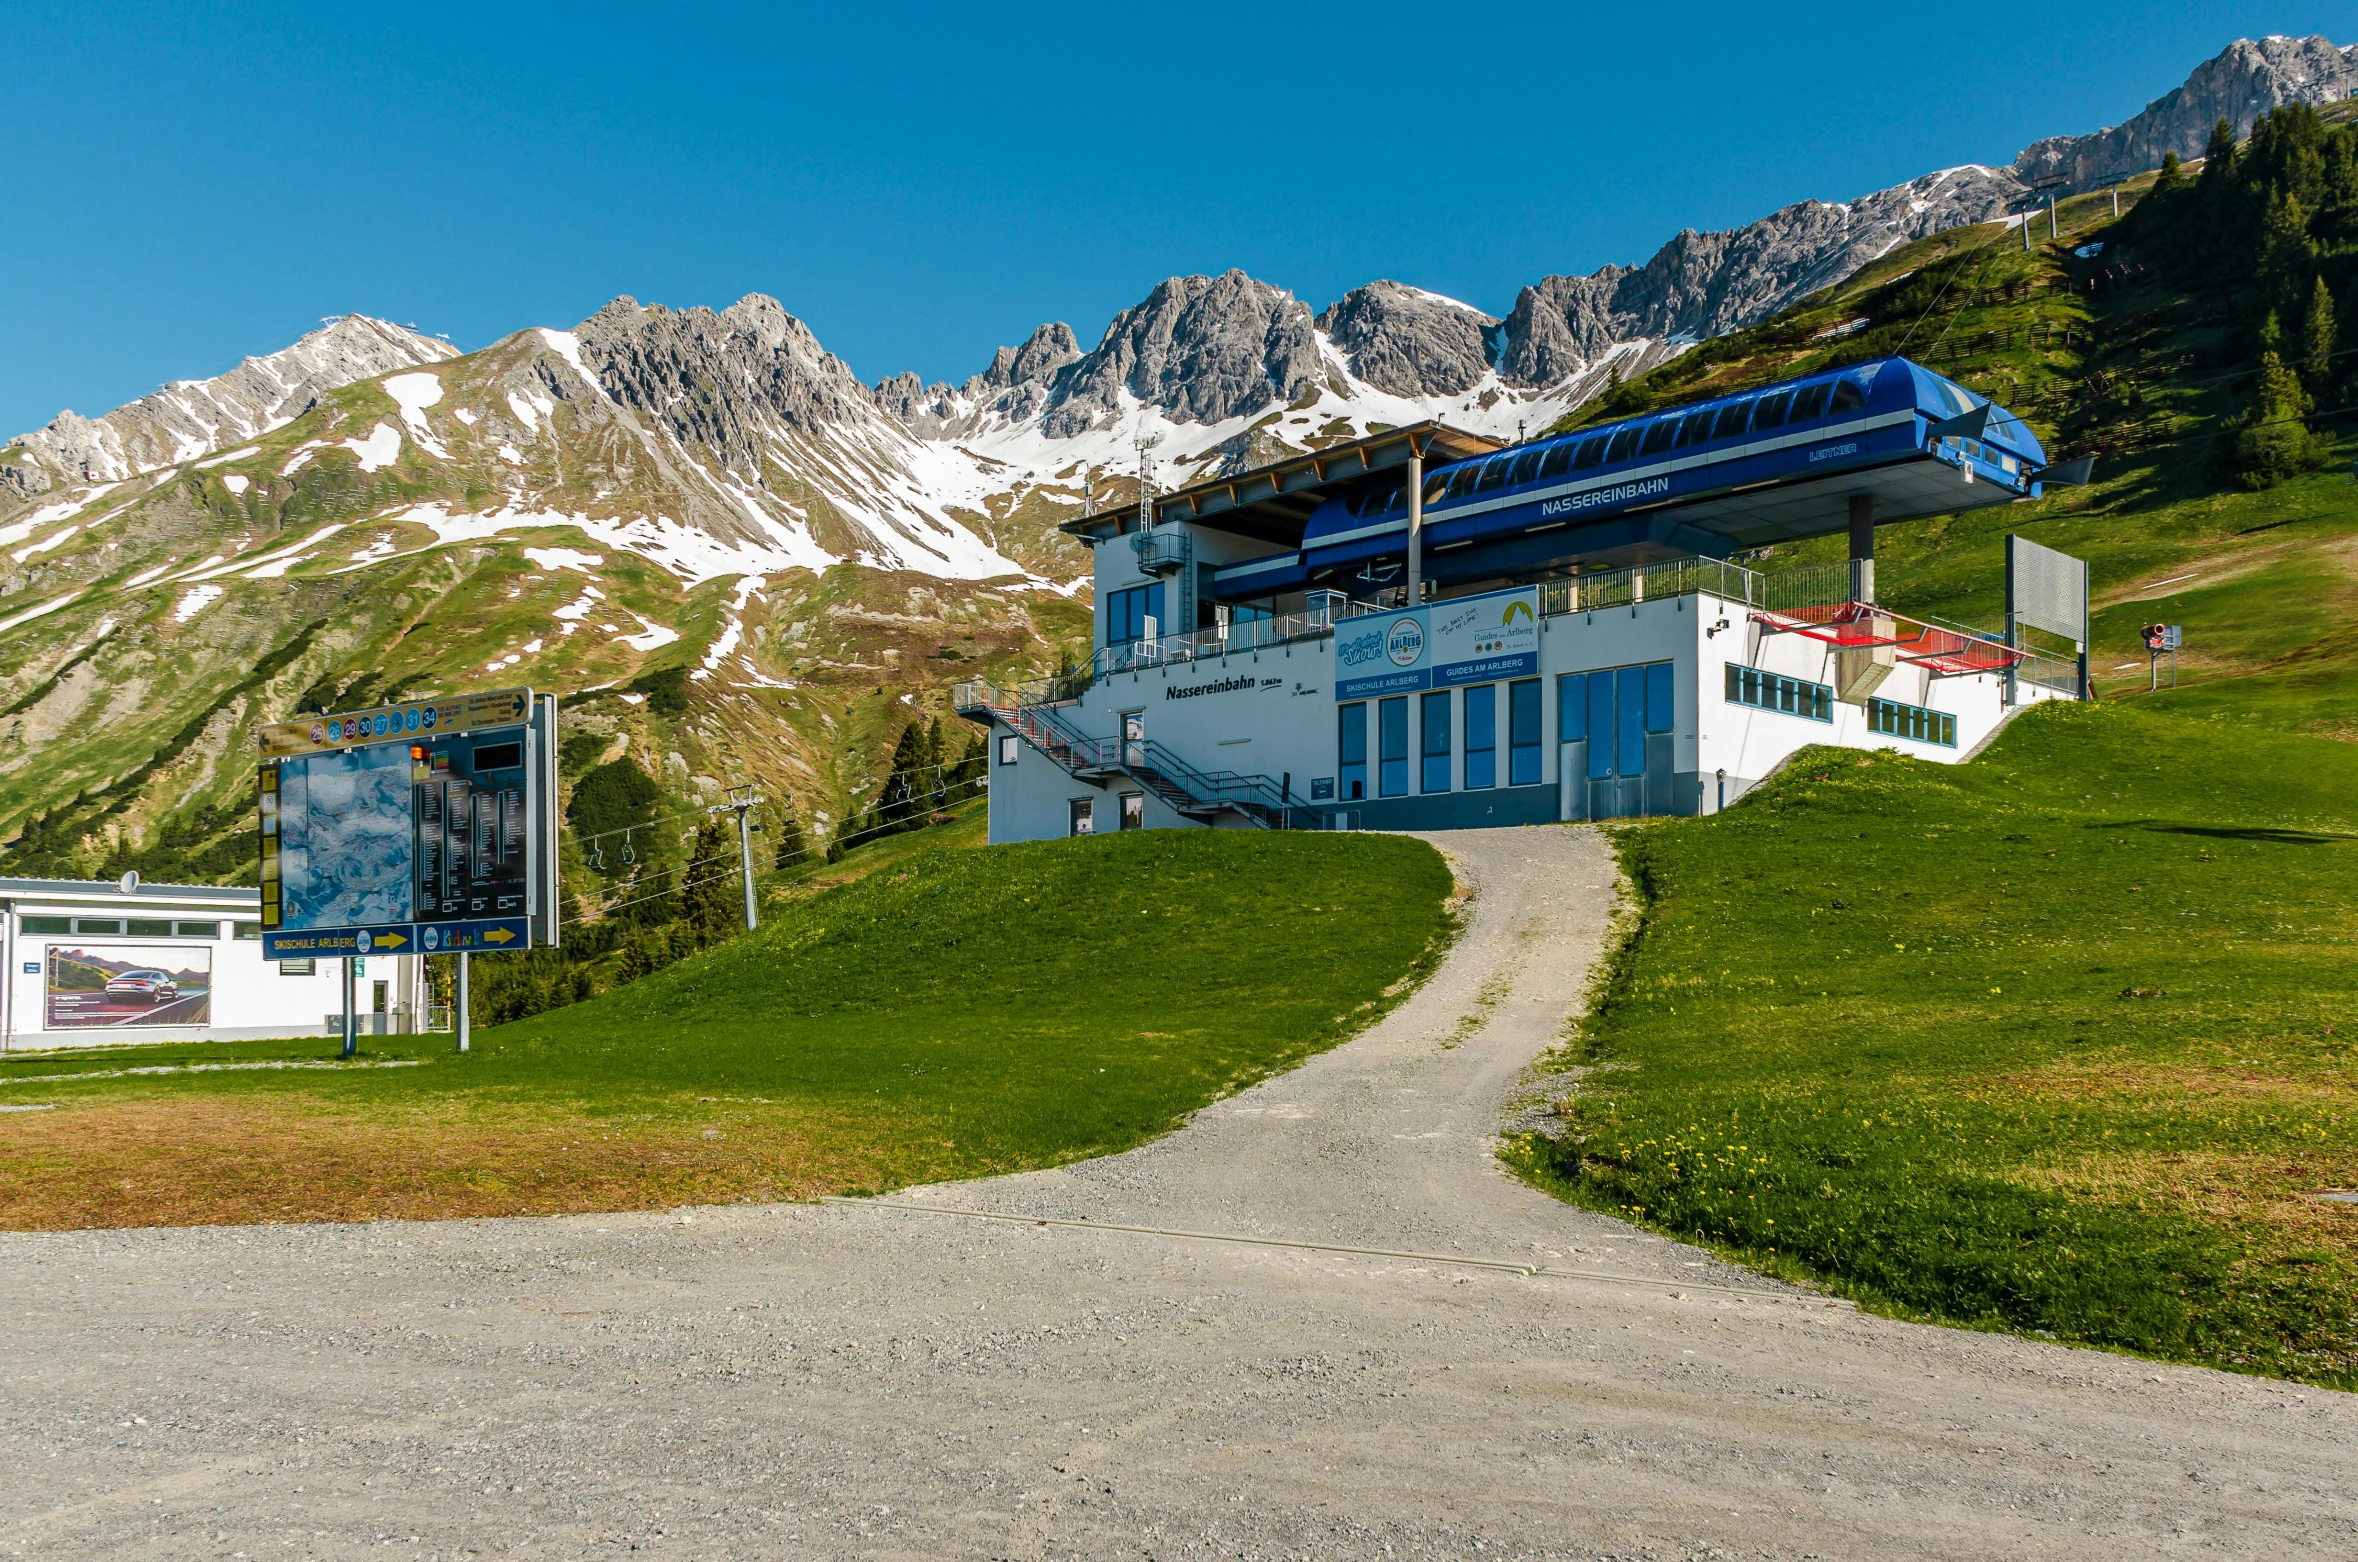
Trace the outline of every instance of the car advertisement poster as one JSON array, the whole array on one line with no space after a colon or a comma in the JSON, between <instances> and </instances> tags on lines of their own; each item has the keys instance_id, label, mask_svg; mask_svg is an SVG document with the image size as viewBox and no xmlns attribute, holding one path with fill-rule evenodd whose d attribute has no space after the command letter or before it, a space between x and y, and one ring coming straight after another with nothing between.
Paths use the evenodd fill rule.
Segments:
<instances>
[{"instance_id":1,"label":"car advertisement poster","mask_svg":"<svg viewBox=\"0 0 2358 1562\"><path fill-rule=\"evenodd\" d=\"M1337 699L1345 701L1530 676L1537 672L1539 635L1538 593L1533 587L1343 620L1336 628L1334 685Z\"/></svg>"},{"instance_id":2,"label":"car advertisement poster","mask_svg":"<svg viewBox=\"0 0 2358 1562\"><path fill-rule=\"evenodd\" d=\"M211 948L201 945L111 945L49 946L47 959L45 1028L52 1030L89 1028L200 1027L210 1025Z\"/></svg>"}]
</instances>

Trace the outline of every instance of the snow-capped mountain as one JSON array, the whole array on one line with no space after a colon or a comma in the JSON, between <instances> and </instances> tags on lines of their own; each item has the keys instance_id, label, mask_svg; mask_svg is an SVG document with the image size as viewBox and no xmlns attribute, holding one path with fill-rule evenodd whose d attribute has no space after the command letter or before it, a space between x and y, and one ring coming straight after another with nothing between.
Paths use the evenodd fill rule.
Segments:
<instances>
[{"instance_id":1,"label":"snow-capped mountain","mask_svg":"<svg viewBox=\"0 0 2358 1562\"><path fill-rule=\"evenodd\" d=\"M31 496L60 481L116 481L167 465L194 460L284 425L316 401L321 393L366 378L458 356L458 350L447 342L356 313L333 321L279 352L245 359L238 368L213 379L176 382L93 421L66 410L42 430L13 440L32 459L0 467L0 495Z\"/></svg>"}]
</instances>

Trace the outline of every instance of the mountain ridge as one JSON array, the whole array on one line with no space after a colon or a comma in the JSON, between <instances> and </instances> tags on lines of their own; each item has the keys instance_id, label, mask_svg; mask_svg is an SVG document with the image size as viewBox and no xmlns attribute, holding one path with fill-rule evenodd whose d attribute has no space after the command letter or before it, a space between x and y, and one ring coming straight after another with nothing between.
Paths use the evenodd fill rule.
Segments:
<instances>
[{"instance_id":1,"label":"mountain ridge","mask_svg":"<svg viewBox=\"0 0 2358 1562\"><path fill-rule=\"evenodd\" d=\"M194 832L217 848L243 807L242 736L291 710L496 679L575 691L567 734L627 755L682 800L707 801L725 778L753 778L820 828L857 811L901 725L944 708L948 684L966 673L1017 676L1086 652L1088 555L1056 526L1087 502L1128 502L1148 439L1164 487L1429 417L1505 438L1540 429L1732 321L1756 320L1923 232L1996 217L2028 192L2018 171L1965 164L1848 203L1800 202L1740 229L1679 233L1644 264L1541 279L1503 317L1393 279L1370 282L1319 308L1241 271L1165 279L1085 348L1068 324L1047 322L956 387L903 374L866 384L777 300L753 293L719 310L616 299L570 330L529 327L471 353L356 315L212 382L181 382L96 420L65 416L0 450L0 832L18 836L11 863L92 868ZM2134 121L2038 156L2080 170L2185 133L2197 114L2286 93L2343 93L2349 51L2316 39L2237 43ZM71 731L87 735L42 765L26 763Z\"/></svg>"}]
</instances>

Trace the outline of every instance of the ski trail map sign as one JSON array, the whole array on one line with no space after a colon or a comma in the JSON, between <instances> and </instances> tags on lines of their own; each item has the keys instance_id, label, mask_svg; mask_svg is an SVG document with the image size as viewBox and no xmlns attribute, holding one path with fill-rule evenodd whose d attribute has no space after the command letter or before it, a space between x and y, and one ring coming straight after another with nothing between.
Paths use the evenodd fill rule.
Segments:
<instances>
[{"instance_id":1,"label":"ski trail map sign","mask_svg":"<svg viewBox=\"0 0 2358 1562\"><path fill-rule=\"evenodd\" d=\"M555 817L556 698L509 689L269 725L260 734L259 804L264 958L274 960L456 951L516 950L558 943Z\"/></svg>"}]
</instances>

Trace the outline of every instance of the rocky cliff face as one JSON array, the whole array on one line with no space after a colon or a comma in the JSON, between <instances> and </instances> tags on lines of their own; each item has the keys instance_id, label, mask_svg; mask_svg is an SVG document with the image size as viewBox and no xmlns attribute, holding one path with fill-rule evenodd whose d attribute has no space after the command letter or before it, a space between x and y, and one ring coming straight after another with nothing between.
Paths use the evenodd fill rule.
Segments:
<instances>
[{"instance_id":1,"label":"rocky cliff face","mask_svg":"<svg viewBox=\"0 0 2358 1562\"><path fill-rule=\"evenodd\" d=\"M16 439L31 460L11 466L0 482L24 496L57 483L118 480L210 454L284 425L329 391L365 378L453 358L459 351L447 343L389 323L356 314L343 317L276 353L245 359L236 370L210 380L176 382L94 420L66 410L42 430Z\"/></svg>"},{"instance_id":2,"label":"rocky cliff face","mask_svg":"<svg viewBox=\"0 0 2358 1562\"><path fill-rule=\"evenodd\" d=\"M642 306L629 297L615 299L575 330L584 361L615 401L669 428L682 443L715 451L730 470L758 476L764 440L780 427L809 434L866 415L875 399L844 363L822 347L807 326L766 295L749 295L722 311Z\"/></svg>"},{"instance_id":3,"label":"rocky cliff face","mask_svg":"<svg viewBox=\"0 0 2358 1562\"><path fill-rule=\"evenodd\" d=\"M2319 35L2303 39L2273 36L2260 40L2239 40L2193 72L2186 82L2123 124L2092 134L2049 138L2032 144L2016 158L2012 171L2028 185L2059 178L2064 193L2084 192L2116 178L2156 168L2168 152L2189 160L2202 155L2215 125L2224 118L2241 137L2260 114L2289 103L2319 104L2340 101L2358 93L2358 46L2338 47Z\"/></svg>"},{"instance_id":4,"label":"rocky cliff face","mask_svg":"<svg viewBox=\"0 0 2358 1562\"><path fill-rule=\"evenodd\" d=\"M1380 390L1397 396L1457 395L1476 387L1492 368L1493 334L1501 322L1471 306L1393 281L1379 280L1348 293L1317 316L1317 326L1345 359L1353 375Z\"/></svg>"},{"instance_id":5,"label":"rocky cliff face","mask_svg":"<svg viewBox=\"0 0 2358 1562\"><path fill-rule=\"evenodd\" d=\"M1141 304L1116 316L1096 349L1078 359L1057 383L1039 427L1051 438L1074 435L1122 416L1125 392L1137 402L1163 408L1174 422L1211 424L1291 401L1326 376L1311 311L1289 293L1233 270L1218 277L1174 277L1158 285Z\"/></svg>"}]
</instances>

